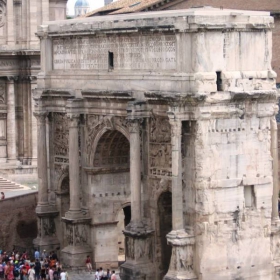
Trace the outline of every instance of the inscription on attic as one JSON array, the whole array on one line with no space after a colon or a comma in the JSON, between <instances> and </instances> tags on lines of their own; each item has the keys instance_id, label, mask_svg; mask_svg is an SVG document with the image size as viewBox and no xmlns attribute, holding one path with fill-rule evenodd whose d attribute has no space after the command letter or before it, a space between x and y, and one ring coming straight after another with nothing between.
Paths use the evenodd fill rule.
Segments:
<instances>
[{"instance_id":1,"label":"inscription on attic","mask_svg":"<svg viewBox=\"0 0 280 280\"><path fill-rule=\"evenodd\" d=\"M76 38L58 39L53 40L53 69L65 69L80 69L87 70L91 69L108 70L108 52L113 53L114 55L114 69L118 69L122 70L129 69L151 70L156 69L174 70L176 67L176 39L174 35L165 35L143 36L137 36L91 37L89 36Z\"/></svg>"}]
</instances>

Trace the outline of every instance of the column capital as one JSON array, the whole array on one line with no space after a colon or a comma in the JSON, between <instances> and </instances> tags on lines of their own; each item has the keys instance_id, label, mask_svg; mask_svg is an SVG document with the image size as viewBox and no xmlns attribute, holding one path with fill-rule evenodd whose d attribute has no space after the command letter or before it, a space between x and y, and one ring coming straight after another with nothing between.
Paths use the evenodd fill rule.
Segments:
<instances>
[{"instance_id":1,"label":"column capital","mask_svg":"<svg viewBox=\"0 0 280 280\"><path fill-rule=\"evenodd\" d=\"M69 128L77 128L79 126L80 118L80 114L73 114L68 113L67 115L69 126Z\"/></svg>"},{"instance_id":2,"label":"column capital","mask_svg":"<svg viewBox=\"0 0 280 280\"><path fill-rule=\"evenodd\" d=\"M34 112L33 114L36 118L37 120L40 124L44 123L48 114L48 112Z\"/></svg>"},{"instance_id":3,"label":"column capital","mask_svg":"<svg viewBox=\"0 0 280 280\"><path fill-rule=\"evenodd\" d=\"M172 137L177 136L181 136L182 132L182 121L179 119L169 118L169 122L171 126L171 135Z\"/></svg>"},{"instance_id":4,"label":"column capital","mask_svg":"<svg viewBox=\"0 0 280 280\"><path fill-rule=\"evenodd\" d=\"M8 76L6 77L8 82L13 83L13 82L18 80L18 76Z\"/></svg>"},{"instance_id":5,"label":"column capital","mask_svg":"<svg viewBox=\"0 0 280 280\"><path fill-rule=\"evenodd\" d=\"M140 126L143 121L143 118L139 118L141 119L128 119L127 122L127 126L129 130L129 133L138 133L139 135L140 131Z\"/></svg>"}]
</instances>

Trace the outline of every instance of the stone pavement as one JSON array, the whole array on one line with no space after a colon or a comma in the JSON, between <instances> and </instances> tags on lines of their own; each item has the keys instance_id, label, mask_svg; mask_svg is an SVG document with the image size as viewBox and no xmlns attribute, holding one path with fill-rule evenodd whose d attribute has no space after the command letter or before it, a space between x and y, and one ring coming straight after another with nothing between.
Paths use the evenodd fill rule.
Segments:
<instances>
[{"instance_id":1,"label":"stone pavement","mask_svg":"<svg viewBox=\"0 0 280 280\"><path fill-rule=\"evenodd\" d=\"M77 271L68 271L69 277L70 279L68 280L95 280L95 279L94 275L95 277L94 271L91 275L89 272L83 271L75 272ZM117 272L117 280L121 280L118 274Z\"/></svg>"}]
</instances>

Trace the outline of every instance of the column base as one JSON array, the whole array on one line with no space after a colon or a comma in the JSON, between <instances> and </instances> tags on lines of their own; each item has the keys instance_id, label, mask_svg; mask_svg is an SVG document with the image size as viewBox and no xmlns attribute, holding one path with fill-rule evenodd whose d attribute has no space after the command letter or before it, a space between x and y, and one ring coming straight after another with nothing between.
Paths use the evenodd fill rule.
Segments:
<instances>
[{"instance_id":1,"label":"column base","mask_svg":"<svg viewBox=\"0 0 280 280\"><path fill-rule=\"evenodd\" d=\"M48 216L50 214L56 214L57 216L58 212L58 211L55 205L51 205L48 203L43 203L45 204L41 203L43 204L38 204L35 210L36 214L39 216Z\"/></svg>"},{"instance_id":2,"label":"column base","mask_svg":"<svg viewBox=\"0 0 280 280\"><path fill-rule=\"evenodd\" d=\"M85 267L85 259L87 255L92 255L92 250L90 246L66 246L61 252L61 261L65 266L72 267Z\"/></svg>"},{"instance_id":3,"label":"column base","mask_svg":"<svg viewBox=\"0 0 280 280\"><path fill-rule=\"evenodd\" d=\"M153 262L153 235L154 231L150 229L147 225L141 222L131 222L126 228L123 232L125 237L126 262L120 267L120 276L122 280L140 280L144 279L149 280L155 280L155 268Z\"/></svg>"},{"instance_id":4,"label":"column base","mask_svg":"<svg viewBox=\"0 0 280 280\"><path fill-rule=\"evenodd\" d=\"M120 270L120 276L122 280L143 280L141 279L150 280L155 280L155 268L153 264L149 262L144 263L142 264L130 262L128 261L121 265Z\"/></svg>"},{"instance_id":5,"label":"column base","mask_svg":"<svg viewBox=\"0 0 280 280\"><path fill-rule=\"evenodd\" d=\"M172 253L169 270L165 277L162 279L167 280L191 280L198 279L193 269L193 247L195 243L195 239L193 234L188 234L184 229L180 230L172 231L166 236L168 244L172 246Z\"/></svg>"},{"instance_id":6,"label":"column base","mask_svg":"<svg viewBox=\"0 0 280 280\"><path fill-rule=\"evenodd\" d=\"M77 267L86 266L84 261L86 256L89 255L92 257L92 250L90 242L90 226L91 218L84 218L82 219L75 219L77 220L65 218L62 219L65 224L65 227L63 239L63 243L66 245L61 252L62 263L67 266L72 267Z\"/></svg>"},{"instance_id":7,"label":"column base","mask_svg":"<svg viewBox=\"0 0 280 280\"><path fill-rule=\"evenodd\" d=\"M37 238L33 240L33 242L34 246L40 250L40 251L45 250L48 252L52 251L56 251L60 250L60 243L57 237L57 232L56 228L55 219L58 216L58 212L54 207L50 205L38 205L36 209L36 213L38 217L38 234ZM46 213L41 211L46 210ZM37 209L38 207L39 206L39 209Z\"/></svg>"},{"instance_id":8,"label":"column base","mask_svg":"<svg viewBox=\"0 0 280 280\"><path fill-rule=\"evenodd\" d=\"M37 237L37 238L33 240L33 244L35 248L38 248L41 253L44 249L45 250L48 252L52 251L56 251L60 250L60 243L56 237Z\"/></svg>"},{"instance_id":9,"label":"column base","mask_svg":"<svg viewBox=\"0 0 280 280\"><path fill-rule=\"evenodd\" d=\"M69 211L65 213L65 219L70 220L89 219L87 218L89 218L86 212L84 212L80 210L69 210Z\"/></svg>"}]
</instances>

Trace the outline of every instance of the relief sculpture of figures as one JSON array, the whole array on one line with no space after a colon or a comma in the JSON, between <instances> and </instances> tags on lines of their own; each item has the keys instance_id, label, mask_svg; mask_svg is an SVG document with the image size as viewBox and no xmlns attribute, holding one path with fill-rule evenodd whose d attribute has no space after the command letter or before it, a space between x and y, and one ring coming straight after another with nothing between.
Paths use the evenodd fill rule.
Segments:
<instances>
[{"instance_id":1,"label":"relief sculpture of figures","mask_svg":"<svg viewBox=\"0 0 280 280\"><path fill-rule=\"evenodd\" d=\"M0 83L0 104L4 104L5 102L5 94L6 88L4 83Z\"/></svg>"}]
</instances>

